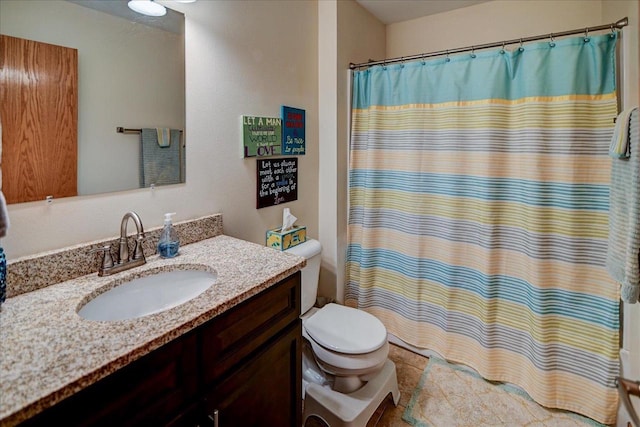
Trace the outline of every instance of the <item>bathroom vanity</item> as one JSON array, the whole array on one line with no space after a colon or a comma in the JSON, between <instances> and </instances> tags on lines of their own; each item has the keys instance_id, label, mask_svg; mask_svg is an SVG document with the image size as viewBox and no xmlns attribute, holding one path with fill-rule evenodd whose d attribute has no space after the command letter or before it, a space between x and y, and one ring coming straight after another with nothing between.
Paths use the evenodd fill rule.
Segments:
<instances>
[{"instance_id":1,"label":"bathroom vanity","mask_svg":"<svg viewBox=\"0 0 640 427\"><path fill-rule=\"evenodd\" d=\"M300 273L299 272L165 345L22 424L26 426L66 425L71 426L198 426L215 425L213 421L218 416L218 426L299 426L301 417L301 324L299 318Z\"/></svg>"},{"instance_id":2,"label":"bathroom vanity","mask_svg":"<svg viewBox=\"0 0 640 427\"><path fill-rule=\"evenodd\" d=\"M141 318L121 321L89 321L78 317L77 310L91 297L114 285L115 277L84 276L8 299L2 311L2 359L0 365L0 425L166 426L299 426L301 422L301 363L300 272L305 259L226 236L218 236L182 247L180 256L170 260L151 257L144 266L129 270L134 274L193 265L211 269L218 274L217 282L201 295L175 308Z\"/></svg>"}]
</instances>

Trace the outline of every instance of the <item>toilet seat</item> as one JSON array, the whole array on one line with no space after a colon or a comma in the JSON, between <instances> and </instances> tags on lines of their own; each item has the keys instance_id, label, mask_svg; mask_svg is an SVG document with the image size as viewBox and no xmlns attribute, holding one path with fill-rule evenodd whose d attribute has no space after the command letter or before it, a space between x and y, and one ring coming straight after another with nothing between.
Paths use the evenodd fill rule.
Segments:
<instances>
[{"instance_id":1,"label":"toilet seat","mask_svg":"<svg viewBox=\"0 0 640 427\"><path fill-rule=\"evenodd\" d=\"M305 321L302 326L315 343L330 351L350 355L361 355L374 352L382 347L387 341L387 331L382 322L373 315L357 309L332 303L326 305Z\"/></svg>"},{"instance_id":2,"label":"toilet seat","mask_svg":"<svg viewBox=\"0 0 640 427\"><path fill-rule=\"evenodd\" d=\"M382 347L372 352L362 354L354 355L333 352L316 343L313 339L309 339L317 362L325 373L338 376L358 376L368 374L381 368L386 360L389 352L389 347L388 342L385 342Z\"/></svg>"},{"instance_id":3,"label":"toilet seat","mask_svg":"<svg viewBox=\"0 0 640 427\"><path fill-rule=\"evenodd\" d=\"M389 350L386 329L379 319L368 313L352 308L330 303L307 318L303 318L303 335L310 343L317 361L324 371L333 375L363 375L379 369L384 363L387 358Z\"/></svg>"}]
</instances>

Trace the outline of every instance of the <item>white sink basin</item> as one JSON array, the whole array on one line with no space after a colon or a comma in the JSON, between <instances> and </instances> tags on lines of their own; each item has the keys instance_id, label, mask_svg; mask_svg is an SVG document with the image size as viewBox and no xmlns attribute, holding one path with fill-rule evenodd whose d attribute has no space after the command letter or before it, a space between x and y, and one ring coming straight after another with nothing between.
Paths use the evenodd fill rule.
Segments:
<instances>
[{"instance_id":1,"label":"white sink basin","mask_svg":"<svg viewBox=\"0 0 640 427\"><path fill-rule=\"evenodd\" d=\"M200 295L215 283L218 275L207 271L191 270L175 270L167 272L161 272L138 278L125 282L97 296L81 307L78 313L84 319L93 320L110 321L131 319L145 316L164 311L184 303Z\"/></svg>"}]
</instances>

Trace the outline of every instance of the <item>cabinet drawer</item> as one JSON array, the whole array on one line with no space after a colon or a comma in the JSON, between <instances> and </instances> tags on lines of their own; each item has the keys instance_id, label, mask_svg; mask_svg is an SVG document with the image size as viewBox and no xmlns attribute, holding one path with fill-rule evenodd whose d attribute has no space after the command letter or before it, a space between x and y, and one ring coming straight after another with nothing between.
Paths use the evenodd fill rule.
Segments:
<instances>
[{"instance_id":1,"label":"cabinet drawer","mask_svg":"<svg viewBox=\"0 0 640 427\"><path fill-rule=\"evenodd\" d=\"M204 326L202 330L202 350L203 380L205 385L214 381L223 373L231 368L277 333L299 318L300 312L300 281L301 273L297 272L288 278L259 294L242 303L233 309L215 318L214 322Z\"/></svg>"}]
</instances>

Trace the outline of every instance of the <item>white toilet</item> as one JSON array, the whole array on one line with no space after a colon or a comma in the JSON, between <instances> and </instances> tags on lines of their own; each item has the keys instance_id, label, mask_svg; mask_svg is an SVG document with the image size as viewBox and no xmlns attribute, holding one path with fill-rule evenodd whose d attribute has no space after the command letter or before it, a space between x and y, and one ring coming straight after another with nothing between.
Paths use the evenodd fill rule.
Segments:
<instances>
[{"instance_id":1,"label":"white toilet","mask_svg":"<svg viewBox=\"0 0 640 427\"><path fill-rule=\"evenodd\" d=\"M325 376L331 378L331 387L321 384L312 383L306 386L304 419L311 415L319 416L331 426L355 426L364 425L383 399L391 392L395 404L399 398L395 366L388 358L389 348L386 329L380 320L368 313L353 308L331 303L319 309L314 307L317 294L321 257L321 244L317 240L311 239L286 251L307 259L307 266L302 269L301 302L303 337L310 343L315 360Z\"/></svg>"}]
</instances>

